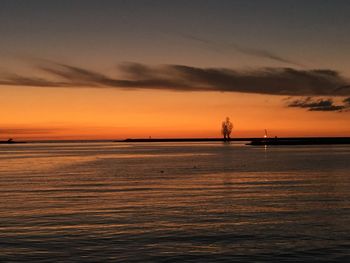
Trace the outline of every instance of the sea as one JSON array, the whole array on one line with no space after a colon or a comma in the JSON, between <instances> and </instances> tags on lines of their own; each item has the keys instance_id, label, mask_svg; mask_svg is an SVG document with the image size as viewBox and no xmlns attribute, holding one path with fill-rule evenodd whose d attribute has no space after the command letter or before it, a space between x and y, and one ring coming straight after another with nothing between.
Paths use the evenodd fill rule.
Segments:
<instances>
[{"instance_id":1,"label":"sea","mask_svg":"<svg viewBox=\"0 0 350 263\"><path fill-rule=\"evenodd\" d=\"M350 145L296 146L249 146L242 142L131 143L119 142L58 142L54 143L32 143L8 145L0 145L0 262L350 262Z\"/></svg>"}]
</instances>

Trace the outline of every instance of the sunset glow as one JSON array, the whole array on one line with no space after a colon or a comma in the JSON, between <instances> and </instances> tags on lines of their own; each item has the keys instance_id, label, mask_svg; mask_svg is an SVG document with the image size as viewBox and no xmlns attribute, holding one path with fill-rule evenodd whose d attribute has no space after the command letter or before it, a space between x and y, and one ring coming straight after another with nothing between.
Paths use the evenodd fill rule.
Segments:
<instances>
[{"instance_id":1,"label":"sunset glow","mask_svg":"<svg viewBox=\"0 0 350 263\"><path fill-rule=\"evenodd\" d=\"M112 262L172 262L176 263L211 262L281 262L347 262L350 245L350 51L350 0L47 0L0 0L0 262Z\"/></svg>"},{"instance_id":2,"label":"sunset glow","mask_svg":"<svg viewBox=\"0 0 350 263\"><path fill-rule=\"evenodd\" d=\"M35 3L26 9L26 4L8 2L3 5L3 22L0 28L2 39L0 44L2 58L0 66L1 112L0 139L12 138L25 139L120 139L134 137L220 137L220 121L229 115L234 124L233 137L261 136L262 131L267 128L273 136L350 136L348 91L346 87L350 73L350 61L345 43L349 34L342 34L350 22L340 8L334 23L343 23L339 27L320 32L316 29L312 38L308 36L309 29L301 27L300 20L305 19L312 7L305 3L304 13L294 13L289 20L283 18L276 8L271 9L268 4L254 3L260 6L257 16L245 19L238 14L249 13L250 4L223 2L220 18L225 17L220 24L216 22L217 15L210 13L211 3L204 5L202 12L195 12L195 6L190 4L184 9L181 4L157 2L157 8L163 8L165 13L155 13L149 5L121 2L113 3L112 13L109 6L88 1L81 5L64 0L62 6L45 2ZM318 17L313 10L309 23L315 27L326 27L326 22L334 16ZM178 19L166 16L166 10L171 10ZM191 75L195 70L209 76ZM76 12L87 12L87 16L77 16ZM217 77L210 76L210 69L214 69ZM320 6L318 12L324 12L326 7ZM266 29L264 34L259 33L262 26ZM189 21L195 21L190 27L186 26ZM232 9L233 14L226 12L227 8ZM298 79L302 74L311 76ZM284 10L287 5L278 7ZM208 24L207 16L212 23ZM127 64L131 61L137 64ZM222 82L228 78L228 83Z\"/></svg>"}]
</instances>

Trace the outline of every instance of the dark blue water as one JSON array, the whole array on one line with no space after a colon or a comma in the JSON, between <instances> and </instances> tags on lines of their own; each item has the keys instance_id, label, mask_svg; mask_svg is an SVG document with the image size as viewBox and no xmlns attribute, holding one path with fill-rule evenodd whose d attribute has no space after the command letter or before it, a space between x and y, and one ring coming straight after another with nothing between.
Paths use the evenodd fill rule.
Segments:
<instances>
[{"instance_id":1,"label":"dark blue water","mask_svg":"<svg viewBox=\"0 0 350 263\"><path fill-rule=\"evenodd\" d=\"M44 144L0 145L0 262L266 262L345 262L350 260L350 146L299 146L253 147L240 144L205 143L54 143Z\"/></svg>"}]
</instances>

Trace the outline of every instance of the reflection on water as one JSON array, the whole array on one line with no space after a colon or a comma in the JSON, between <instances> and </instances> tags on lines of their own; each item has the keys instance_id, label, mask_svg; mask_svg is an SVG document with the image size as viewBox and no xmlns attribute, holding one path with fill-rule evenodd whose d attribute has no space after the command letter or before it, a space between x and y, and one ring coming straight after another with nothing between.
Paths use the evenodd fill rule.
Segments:
<instances>
[{"instance_id":1,"label":"reflection on water","mask_svg":"<svg viewBox=\"0 0 350 263\"><path fill-rule=\"evenodd\" d=\"M318 262L343 261L350 258L350 177L349 172L350 146L331 146L251 147L240 144L200 143L137 143L133 144L117 143L58 143L49 144L1 145L0 153L0 261L24 261L43 262L62 261L77 262L81 261L100 262L132 261L136 262L173 261L221 262L244 261Z\"/></svg>"}]
</instances>

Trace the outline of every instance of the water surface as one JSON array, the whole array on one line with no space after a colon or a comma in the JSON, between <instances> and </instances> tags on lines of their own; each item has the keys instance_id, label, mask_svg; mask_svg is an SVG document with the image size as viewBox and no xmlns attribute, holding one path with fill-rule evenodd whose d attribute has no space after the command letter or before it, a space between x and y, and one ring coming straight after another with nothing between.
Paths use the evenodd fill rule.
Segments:
<instances>
[{"instance_id":1,"label":"water surface","mask_svg":"<svg viewBox=\"0 0 350 263\"><path fill-rule=\"evenodd\" d=\"M104 143L46 143L0 146L0 262L32 261L37 262L213 262L272 262L342 262L350 259L350 146L294 146L252 147L237 143Z\"/></svg>"}]
</instances>

